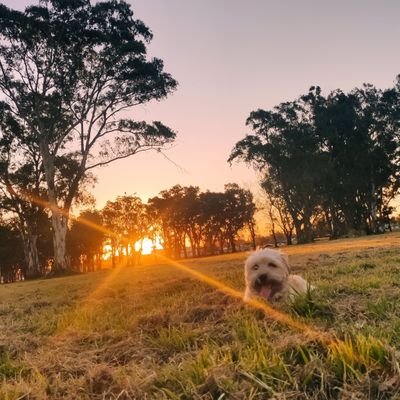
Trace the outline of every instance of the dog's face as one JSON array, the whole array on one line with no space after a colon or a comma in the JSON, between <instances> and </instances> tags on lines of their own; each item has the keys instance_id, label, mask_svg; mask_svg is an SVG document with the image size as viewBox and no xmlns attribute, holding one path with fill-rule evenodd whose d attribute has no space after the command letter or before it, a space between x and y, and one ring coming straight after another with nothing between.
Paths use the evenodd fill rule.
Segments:
<instances>
[{"instance_id":1,"label":"dog's face","mask_svg":"<svg viewBox=\"0 0 400 400\"><path fill-rule=\"evenodd\" d=\"M289 274L289 265L287 255L275 250L269 249L260 249L252 253L245 262L245 275L246 283L252 294L260 296L268 300L272 300L278 296L276 295L286 288Z\"/></svg>"}]
</instances>

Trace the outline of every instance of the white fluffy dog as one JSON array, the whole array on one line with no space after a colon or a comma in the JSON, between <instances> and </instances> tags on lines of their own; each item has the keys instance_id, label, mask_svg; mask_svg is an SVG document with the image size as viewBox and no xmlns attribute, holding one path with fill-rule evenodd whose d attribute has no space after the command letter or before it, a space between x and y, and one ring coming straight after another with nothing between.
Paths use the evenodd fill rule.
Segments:
<instances>
[{"instance_id":1,"label":"white fluffy dog","mask_svg":"<svg viewBox=\"0 0 400 400\"><path fill-rule=\"evenodd\" d=\"M291 297L302 293L306 293L308 288L308 283L301 276L290 274L290 268L287 254L274 250L266 248L254 251L247 259L245 263L245 278L246 288L243 300L248 301L253 297L258 296L270 301L274 301L286 296Z\"/></svg>"}]
</instances>

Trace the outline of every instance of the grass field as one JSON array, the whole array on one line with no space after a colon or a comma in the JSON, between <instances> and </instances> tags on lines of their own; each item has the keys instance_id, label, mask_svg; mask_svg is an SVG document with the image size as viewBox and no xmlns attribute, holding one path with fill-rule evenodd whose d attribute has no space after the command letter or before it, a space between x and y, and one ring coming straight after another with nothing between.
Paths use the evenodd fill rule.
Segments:
<instances>
[{"instance_id":1,"label":"grass field","mask_svg":"<svg viewBox=\"0 0 400 400\"><path fill-rule=\"evenodd\" d=\"M0 285L0 377L2 381L0 399L300 399L400 399L400 232L380 236L324 242L287 248L293 271L308 278L318 290L293 302L274 306L284 313L333 338L331 342L310 339L302 331L278 322L261 311L225 294L166 263L54 279ZM232 288L243 291L243 264L246 254L237 254L184 261L188 267L217 279Z\"/></svg>"}]
</instances>

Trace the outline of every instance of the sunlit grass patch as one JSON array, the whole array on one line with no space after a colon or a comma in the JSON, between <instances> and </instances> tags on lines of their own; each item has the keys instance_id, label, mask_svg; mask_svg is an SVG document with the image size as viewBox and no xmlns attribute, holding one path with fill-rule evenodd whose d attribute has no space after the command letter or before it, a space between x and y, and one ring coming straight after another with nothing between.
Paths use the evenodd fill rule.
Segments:
<instances>
[{"instance_id":1,"label":"sunlit grass patch","mask_svg":"<svg viewBox=\"0 0 400 400\"><path fill-rule=\"evenodd\" d=\"M180 352L186 351L187 352L197 350L200 346L199 344L207 338L202 337L201 333L194 330L189 326L182 325L180 326L172 326L170 325L165 328L158 329L153 335L147 335L145 338L148 346L156 351L166 359Z\"/></svg>"},{"instance_id":2,"label":"sunlit grass patch","mask_svg":"<svg viewBox=\"0 0 400 400\"><path fill-rule=\"evenodd\" d=\"M342 263L344 264L339 264L335 271L335 275L354 275L359 276L368 273L372 270L376 269L379 266L373 261L355 261L348 263L349 262Z\"/></svg>"},{"instance_id":3,"label":"sunlit grass patch","mask_svg":"<svg viewBox=\"0 0 400 400\"><path fill-rule=\"evenodd\" d=\"M131 305L127 305L116 302L103 302L96 305L90 304L83 304L65 312L57 317L55 333L59 334L68 331L79 331L104 332L108 330L127 330L132 325L135 315Z\"/></svg>"},{"instance_id":4,"label":"sunlit grass patch","mask_svg":"<svg viewBox=\"0 0 400 400\"><path fill-rule=\"evenodd\" d=\"M292 311L297 315L301 317L314 318L319 318L328 320L332 320L334 317L334 312L332 307L327 301L322 299L318 297L317 292L316 294L317 289L313 289L309 286L306 293L302 294L298 294L290 299L289 302Z\"/></svg>"},{"instance_id":5,"label":"sunlit grass patch","mask_svg":"<svg viewBox=\"0 0 400 400\"><path fill-rule=\"evenodd\" d=\"M233 339L245 344L248 347L253 348L258 346L261 341L269 338L269 330L265 323L263 327L261 327L255 316L249 313L241 313L235 314L230 317L230 323Z\"/></svg>"},{"instance_id":6,"label":"sunlit grass patch","mask_svg":"<svg viewBox=\"0 0 400 400\"><path fill-rule=\"evenodd\" d=\"M332 294L339 294L343 296L348 295L348 296L357 295L364 297L366 294L371 293L376 289L382 289L391 285L393 278L387 271L381 271L378 273L368 274L364 273L357 276L352 275L346 276L345 275L341 276L335 280L335 286L331 285L331 289L328 290Z\"/></svg>"},{"instance_id":7,"label":"sunlit grass patch","mask_svg":"<svg viewBox=\"0 0 400 400\"><path fill-rule=\"evenodd\" d=\"M173 364L162 368L160 372L150 388L153 393L155 398L176 399L181 399L200 398L202 394L208 394L212 396L206 398L218 398L227 392L224 388L228 382L231 371L231 364L225 360L221 352L209 346L206 346L198 352L194 359L189 359L179 365ZM218 384L219 377L224 382L223 386Z\"/></svg>"},{"instance_id":8,"label":"sunlit grass patch","mask_svg":"<svg viewBox=\"0 0 400 400\"><path fill-rule=\"evenodd\" d=\"M339 381L345 382L349 379L354 378L360 380L364 374L375 372L379 374L385 372L393 372L394 364L392 364L390 354L387 348L382 341L371 336L356 335L346 334L343 340L337 341L331 344L328 348L328 362L330 367Z\"/></svg>"}]
</instances>

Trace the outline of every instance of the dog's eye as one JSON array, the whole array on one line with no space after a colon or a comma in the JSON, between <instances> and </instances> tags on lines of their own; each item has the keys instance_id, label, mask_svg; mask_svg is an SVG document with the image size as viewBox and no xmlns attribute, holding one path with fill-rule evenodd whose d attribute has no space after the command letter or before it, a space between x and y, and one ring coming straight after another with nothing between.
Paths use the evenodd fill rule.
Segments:
<instances>
[{"instance_id":1,"label":"dog's eye","mask_svg":"<svg viewBox=\"0 0 400 400\"><path fill-rule=\"evenodd\" d=\"M258 270L259 269L259 265L255 264L256 265L253 265L252 269L254 270Z\"/></svg>"},{"instance_id":2,"label":"dog's eye","mask_svg":"<svg viewBox=\"0 0 400 400\"><path fill-rule=\"evenodd\" d=\"M277 265L273 263L270 263L269 266L273 268L277 268Z\"/></svg>"}]
</instances>

